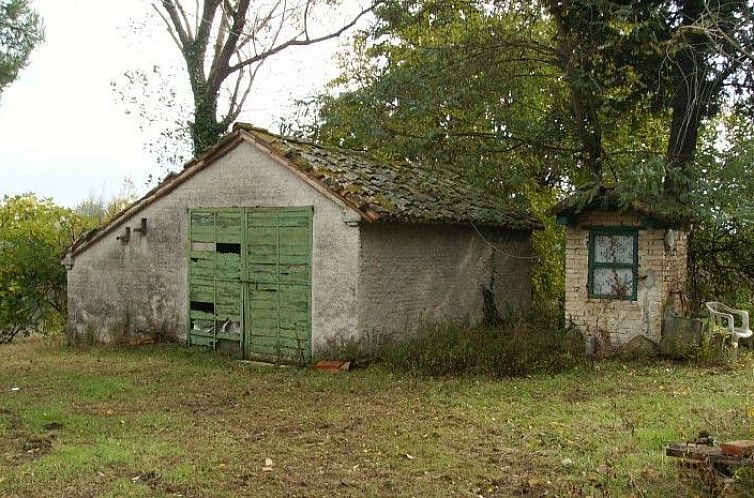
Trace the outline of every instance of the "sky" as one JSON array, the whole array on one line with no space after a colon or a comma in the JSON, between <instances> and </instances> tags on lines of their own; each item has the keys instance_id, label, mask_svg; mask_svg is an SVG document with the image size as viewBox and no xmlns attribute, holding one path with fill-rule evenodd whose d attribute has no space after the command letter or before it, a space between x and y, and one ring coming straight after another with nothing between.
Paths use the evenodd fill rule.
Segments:
<instances>
[{"instance_id":1,"label":"sky","mask_svg":"<svg viewBox=\"0 0 754 498\"><path fill-rule=\"evenodd\" d=\"M140 193L147 189L146 182L149 175L164 176L165 171L145 150L148 137L139 130L139 118L134 114L127 114L127 108L110 86L129 69L180 64L179 53L165 31L157 23L147 0L33 0L33 6L45 20L47 41L33 52L29 66L23 70L18 80L5 90L0 101L0 196L32 192L41 197L49 197L59 204L71 207L91 195L109 197L117 194L122 188L124 178L130 178ZM340 40L295 49L278 55L264 66L258 75L253 98L249 100L240 119L271 129L280 117L291 112L293 100L314 94L338 73L334 57L346 41ZM135 31L130 26L137 24L155 27Z\"/></svg>"}]
</instances>

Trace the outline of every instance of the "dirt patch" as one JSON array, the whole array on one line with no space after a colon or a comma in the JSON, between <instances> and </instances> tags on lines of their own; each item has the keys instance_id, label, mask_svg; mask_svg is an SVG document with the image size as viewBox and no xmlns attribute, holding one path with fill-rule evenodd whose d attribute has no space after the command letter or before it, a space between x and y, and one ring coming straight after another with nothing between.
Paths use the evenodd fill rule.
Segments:
<instances>
[{"instance_id":1,"label":"dirt patch","mask_svg":"<svg viewBox=\"0 0 754 498\"><path fill-rule=\"evenodd\" d=\"M16 434L5 440L10 443L1 455L3 460L12 465L19 465L26 461L39 458L51 452L53 448L54 435L42 437L36 437Z\"/></svg>"},{"instance_id":2,"label":"dirt patch","mask_svg":"<svg viewBox=\"0 0 754 498\"><path fill-rule=\"evenodd\" d=\"M6 423L8 428L11 432L20 430L22 423L20 417L10 410L2 408L0 408L0 422Z\"/></svg>"},{"instance_id":3,"label":"dirt patch","mask_svg":"<svg viewBox=\"0 0 754 498\"><path fill-rule=\"evenodd\" d=\"M50 452L53 448L53 442L56 436L52 433L40 437L33 435L28 432L22 419L15 413L7 409L0 409L0 420L4 421L9 433L7 438L8 444L2 454L2 459L12 464L19 464L29 459L37 458ZM62 424L55 423L61 427Z\"/></svg>"},{"instance_id":4,"label":"dirt patch","mask_svg":"<svg viewBox=\"0 0 754 498\"><path fill-rule=\"evenodd\" d=\"M129 476L132 483L137 484L142 484L147 486L153 491L166 493L170 495L186 497L196 496L188 486L176 485L170 482L166 482L160 474L154 470L140 472L135 475L131 475Z\"/></svg>"},{"instance_id":5,"label":"dirt patch","mask_svg":"<svg viewBox=\"0 0 754 498\"><path fill-rule=\"evenodd\" d=\"M42 455L48 453L52 450L54 436L46 436L48 437L36 438L30 438L23 441L22 446L23 451L28 455Z\"/></svg>"}]
</instances>

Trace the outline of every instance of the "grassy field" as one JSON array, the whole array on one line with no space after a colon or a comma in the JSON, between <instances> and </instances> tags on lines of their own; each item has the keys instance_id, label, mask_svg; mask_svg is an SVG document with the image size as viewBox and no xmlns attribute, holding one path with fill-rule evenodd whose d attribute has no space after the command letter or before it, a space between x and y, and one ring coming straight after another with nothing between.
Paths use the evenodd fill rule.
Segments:
<instances>
[{"instance_id":1,"label":"grassy field","mask_svg":"<svg viewBox=\"0 0 754 498\"><path fill-rule=\"evenodd\" d=\"M176 347L70 349L36 340L0 347L0 496L80 497L97 496L531 496L754 496L754 476L745 474L728 483L697 470L680 468L677 462L662 455L667 442L691 439L704 428L721 439L754 438L754 371L749 359L732 371L668 364L647 366L604 363L558 375L498 381L484 378L425 379L397 376L376 368L335 375L293 368L255 366L224 359L210 353Z\"/></svg>"}]
</instances>

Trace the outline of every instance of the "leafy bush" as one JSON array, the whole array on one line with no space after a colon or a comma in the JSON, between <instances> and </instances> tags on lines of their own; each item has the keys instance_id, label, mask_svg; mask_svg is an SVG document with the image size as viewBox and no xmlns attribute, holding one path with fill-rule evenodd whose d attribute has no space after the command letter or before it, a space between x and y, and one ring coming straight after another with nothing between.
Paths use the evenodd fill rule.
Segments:
<instances>
[{"instance_id":1,"label":"leafy bush","mask_svg":"<svg viewBox=\"0 0 754 498\"><path fill-rule=\"evenodd\" d=\"M45 333L61 326L66 309L65 270L60 261L61 252L88 226L84 220L69 210L58 206L48 199L39 199L32 194L12 197L5 196L0 203L0 343L12 341L16 336L33 332Z\"/></svg>"}]
</instances>

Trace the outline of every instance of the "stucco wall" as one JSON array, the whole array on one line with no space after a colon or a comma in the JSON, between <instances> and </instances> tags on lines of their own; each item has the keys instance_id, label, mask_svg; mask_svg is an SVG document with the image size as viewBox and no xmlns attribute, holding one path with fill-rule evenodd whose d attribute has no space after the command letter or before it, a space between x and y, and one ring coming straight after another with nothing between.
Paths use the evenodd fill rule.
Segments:
<instances>
[{"instance_id":1,"label":"stucco wall","mask_svg":"<svg viewBox=\"0 0 754 498\"><path fill-rule=\"evenodd\" d=\"M68 272L69 326L82 333L88 326L99 333L122 326L127 319L131 328L143 330L162 327L185 336L187 297L187 269L186 264L187 208L196 207L313 206L312 334L315 351L331 335L349 333L357 327L355 305L358 276L359 228L346 224L359 218L353 211L344 209L299 179L295 175L249 144L243 144L186 181L169 194L135 215L114 232L107 235L75 258L73 268ZM127 244L116 240L126 226L137 227L142 216L148 219L148 233L144 236L133 232Z\"/></svg>"},{"instance_id":2,"label":"stucco wall","mask_svg":"<svg viewBox=\"0 0 754 498\"><path fill-rule=\"evenodd\" d=\"M505 231L483 231L487 243L470 227L383 225L362 226L361 269L358 294L359 331L369 336L380 334L398 334L413 330L421 323L451 320L464 323L477 324L483 319L483 287L493 290L500 315L506 313L509 307L523 311L529 305L531 296L530 271L532 260L511 257L495 250L490 243L498 250L511 255L532 256L530 234Z\"/></svg>"},{"instance_id":3,"label":"stucco wall","mask_svg":"<svg viewBox=\"0 0 754 498\"><path fill-rule=\"evenodd\" d=\"M636 301L600 299L589 299L588 294L588 256L589 226L618 226L641 227L641 220L638 215L630 212L625 213L596 211L582 214L576 224L566 227L565 288L565 317L584 332L607 342L606 348L614 348L626 343L636 335L643 335L657 342L661 339L663 315L670 307L680 311L686 284L687 240L685 232L678 230L674 246L669 248L665 245L666 229L660 228L638 229L638 285Z\"/></svg>"}]
</instances>

